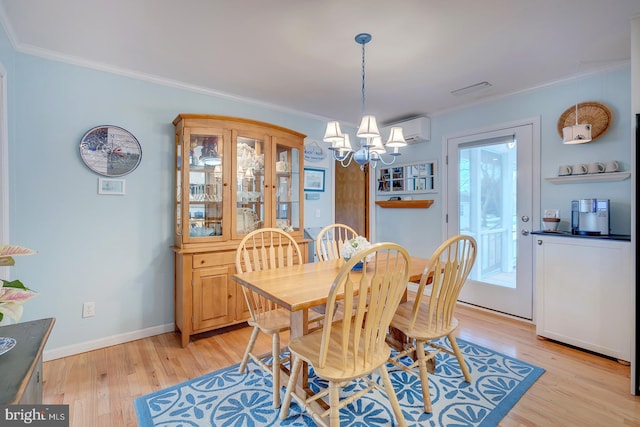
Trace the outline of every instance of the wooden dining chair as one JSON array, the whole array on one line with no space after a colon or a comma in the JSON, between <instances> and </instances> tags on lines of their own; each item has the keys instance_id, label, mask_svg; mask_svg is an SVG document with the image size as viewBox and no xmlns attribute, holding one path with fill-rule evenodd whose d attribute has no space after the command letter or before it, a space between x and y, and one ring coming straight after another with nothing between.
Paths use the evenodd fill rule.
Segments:
<instances>
[{"instance_id":1,"label":"wooden dining chair","mask_svg":"<svg viewBox=\"0 0 640 427\"><path fill-rule=\"evenodd\" d=\"M355 316L344 316L337 322L326 321L321 329L290 341L289 346L293 364L281 411L281 420L287 418L292 398L304 408L318 425L340 426L339 410L348 404L363 396L375 387L380 389L387 394L398 425L406 425L386 367L386 362L390 355L390 348L385 341L388 326L405 291L408 282L410 257L405 249L395 243L378 243L352 257L341 269L334 281L328 295L326 306L327 319L333 318L337 299L341 300L347 310L352 310ZM296 385L304 362L310 364L319 378L328 381L329 386L310 397L296 393ZM357 379L365 382L365 388L348 396L340 396L341 389L346 395L349 382ZM329 410L319 410L317 400L328 395ZM371 378L370 374L377 370L382 380L383 387ZM352 271L353 266L362 260L364 264L362 270ZM367 255L374 255L368 262Z\"/></svg>"},{"instance_id":2,"label":"wooden dining chair","mask_svg":"<svg viewBox=\"0 0 640 427\"><path fill-rule=\"evenodd\" d=\"M340 250L343 244L347 241L358 236L357 232L348 225L335 223L337 224L331 224L325 227L318 233L315 244L315 252L317 255L319 261L323 261L341 258L340 254Z\"/></svg>"},{"instance_id":3,"label":"wooden dining chair","mask_svg":"<svg viewBox=\"0 0 640 427\"><path fill-rule=\"evenodd\" d=\"M420 377L425 412L430 413L432 409L429 388L427 362L433 360L438 353L445 352L456 356L466 382L471 382L471 377L454 335L459 322L454 316L456 304L459 294L474 264L478 246L473 236L457 235L443 242L434 252L422 275L416 294L415 300L400 304L391 322L391 327L403 332L413 344L405 346L404 350L388 360L392 363L407 372ZM433 342L435 340L447 336L451 349ZM412 356L414 362L406 366L401 360L408 355ZM425 289L428 284L432 287L430 296L425 295ZM426 346L430 352L424 351Z\"/></svg>"},{"instance_id":4,"label":"wooden dining chair","mask_svg":"<svg viewBox=\"0 0 640 427\"><path fill-rule=\"evenodd\" d=\"M324 261L337 259L341 258L340 250L344 243L349 240L358 236L357 232L349 226L344 224L334 223L323 228L317 235L315 245L315 252L318 258L318 261ZM325 306L312 307L312 310L323 315L325 311ZM339 310L341 316L343 312Z\"/></svg>"},{"instance_id":5,"label":"wooden dining chair","mask_svg":"<svg viewBox=\"0 0 640 427\"><path fill-rule=\"evenodd\" d=\"M273 402L274 408L280 407L280 372L281 366L286 360L280 360L280 333L290 329L290 312L279 307L273 302L242 286L243 293L250 313L249 325L254 328L239 367L239 372L244 374L249 358L253 359L261 368L272 375L273 389ZM236 269L237 273L267 270L302 263L302 256L300 248L294 239L287 233L277 228L262 228L249 233L241 241L236 251ZM266 362L267 357L261 357L252 353L253 348L260 332L272 336L271 364Z\"/></svg>"}]
</instances>

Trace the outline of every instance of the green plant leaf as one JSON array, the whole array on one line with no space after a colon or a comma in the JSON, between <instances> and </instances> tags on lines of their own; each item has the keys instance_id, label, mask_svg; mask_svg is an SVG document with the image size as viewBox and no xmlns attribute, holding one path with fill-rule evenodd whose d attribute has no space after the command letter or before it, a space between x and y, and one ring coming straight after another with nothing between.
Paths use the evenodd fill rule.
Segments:
<instances>
[{"instance_id":1,"label":"green plant leaf","mask_svg":"<svg viewBox=\"0 0 640 427\"><path fill-rule=\"evenodd\" d=\"M7 281L3 279L0 279L3 283L3 287L14 288L16 289L29 290L20 280Z\"/></svg>"}]
</instances>

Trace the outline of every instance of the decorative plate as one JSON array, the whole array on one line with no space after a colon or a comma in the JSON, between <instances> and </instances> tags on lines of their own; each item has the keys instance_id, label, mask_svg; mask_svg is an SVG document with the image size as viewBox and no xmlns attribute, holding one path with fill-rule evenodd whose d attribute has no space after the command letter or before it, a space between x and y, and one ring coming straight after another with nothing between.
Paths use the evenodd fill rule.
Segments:
<instances>
[{"instance_id":1,"label":"decorative plate","mask_svg":"<svg viewBox=\"0 0 640 427\"><path fill-rule=\"evenodd\" d=\"M83 161L89 169L101 175L109 177L116 177L125 175L131 172L137 168L141 161L142 153L141 147L137 139L128 131L117 126L107 125L95 127L86 132L82 138L80 144L80 154Z\"/></svg>"},{"instance_id":2,"label":"decorative plate","mask_svg":"<svg viewBox=\"0 0 640 427\"><path fill-rule=\"evenodd\" d=\"M0 355L1 355L8 352L9 351L15 346L16 342L17 341L13 338L9 337L0 337Z\"/></svg>"},{"instance_id":3,"label":"decorative plate","mask_svg":"<svg viewBox=\"0 0 640 427\"><path fill-rule=\"evenodd\" d=\"M578 103L578 124L592 124L592 141L594 141L608 130L613 118L611 110L605 105L599 102L591 101L587 102ZM558 134L562 137L563 135L562 129L567 126L571 126L576 124L576 108L575 104L562 113L558 120L557 127Z\"/></svg>"}]
</instances>

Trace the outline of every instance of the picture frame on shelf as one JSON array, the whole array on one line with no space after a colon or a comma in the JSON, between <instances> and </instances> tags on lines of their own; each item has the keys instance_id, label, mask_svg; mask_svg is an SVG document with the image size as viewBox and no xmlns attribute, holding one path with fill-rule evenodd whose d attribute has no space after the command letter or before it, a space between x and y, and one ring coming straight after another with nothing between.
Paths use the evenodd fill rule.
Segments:
<instances>
[{"instance_id":1,"label":"picture frame on shelf","mask_svg":"<svg viewBox=\"0 0 640 427\"><path fill-rule=\"evenodd\" d=\"M325 192L325 170L316 168L304 168L304 173L303 188L305 192L309 191L314 192Z\"/></svg>"}]
</instances>

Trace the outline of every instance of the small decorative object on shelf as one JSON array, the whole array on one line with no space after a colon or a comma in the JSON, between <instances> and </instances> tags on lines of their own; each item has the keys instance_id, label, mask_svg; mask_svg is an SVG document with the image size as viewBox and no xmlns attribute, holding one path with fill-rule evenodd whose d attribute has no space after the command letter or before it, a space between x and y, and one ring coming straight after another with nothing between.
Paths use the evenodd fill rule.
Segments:
<instances>
[{"instance_id":1,"label":"small decorative object on shelf","mask_svg":"<svg viewBox=\"0 0 640 427\"><path fill-rule=\"evenodd\" d=\"M0 278L0 324L5 324L10 320L17 323L21 318L23 311L22 304L38 294L24 286L20 280L8 281ZM37 253L27 248L15 245L0 245L0 266L13 266L15 263L13 256L30 255Z\"/></svg>"}]
</instances>

